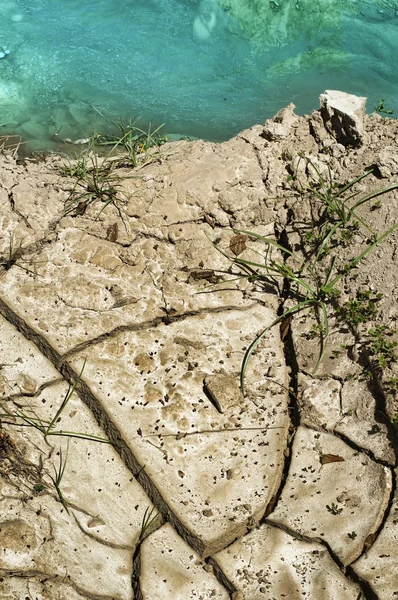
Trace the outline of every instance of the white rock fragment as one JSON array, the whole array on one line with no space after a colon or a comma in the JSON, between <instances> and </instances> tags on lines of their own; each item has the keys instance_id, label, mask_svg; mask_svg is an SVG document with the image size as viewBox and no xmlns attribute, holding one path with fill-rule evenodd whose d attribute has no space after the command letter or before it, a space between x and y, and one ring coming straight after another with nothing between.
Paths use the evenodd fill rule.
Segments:
<instances>
[{"instance_id":1,"label":"white rock fragment","mask_svg":"<svg viewBox=\"0 0 398 600\"><path fill-rule=\"evenodd\" d=\"M345 578L329 555L327 549L321 544L301 541L291 536L282 530L268 525L263 525L236 542L227 549L215 555L215 559L232 582L238 589L242 599L250 600L290 598L296 600L304 599L323 600L357 600L359 592L358 586Z\"/></svg>"},{"instance_id":2,"label":"white rock fragment","mask_svg":"<svg viewBox=\"0 0 398 600\"><path fill-rule=\"evenodd\" d=\"M398 155L396 147L386 146L380 151L377 163L376 164L382 178L386 178L390 177L394 175L398 174Z\"/></svg>"},{"instance_id":3,"label":"white rock fragment","mask_svg":"<svg viewBox=\"0 0 398 600\"><path fill-rule=\"evenodd\" d=\"M344 146L350 145L357 146L363 144L364 126L364 120L366 109L366 98L353 95L344 92L333 90L326 90L320 97L320 109L326 130L332 135Z\"/></svg>"},{"instance_id":4,"label":"white rock fragment","mask_svg":"<svg viewBox=\"0 0 398 600\"><path fill-rule=\"evenodd\" d=\"M237 378L232 375L225 372L222 372L206 376L204 381L205 389L211 398L217 409L221 413L226 412L231 408L238 405L239 403L243 404L244 400L238 384Z\"/></svg>"},{"instance_id":5,"label":"white rock fragment","mask_svg":"<svg viewBox=\"0 0 398 600\"><path fill-rule=\"evenodd\" d=\"M297 121L297 117L294 113L295 104L291 103L286 107L281 110L272 118L266 121L261 136L270 141L281 141L289 136L293 124Z\"/></svg>"}]
</instances>

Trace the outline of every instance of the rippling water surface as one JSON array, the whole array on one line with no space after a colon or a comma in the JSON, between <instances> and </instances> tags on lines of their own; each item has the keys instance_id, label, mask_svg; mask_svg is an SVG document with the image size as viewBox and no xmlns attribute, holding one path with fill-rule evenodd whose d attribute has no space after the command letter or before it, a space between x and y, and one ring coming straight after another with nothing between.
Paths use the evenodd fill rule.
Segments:
<instances>
[{"instance_id":1,"label":"rippling water surface","mask_svg":"<svg viewBox=\"0 0 398 600\"><path fill-rule=\"evenodd\" d=\"M388 108L398 111L398 82L396 60L398 53L398 0L220 0L13 0L0 0L0 122L3 132L15 132L29 140L32 148L51 148L55 139L86 137L94 131L107 132L112 126L110 122L138 117L142 127L164 123L166 132L220 141L229 138L242 129L264 120L293 100L301 114L316 108L318 94L326 89L337 89L368 96L368 111L383 97Z\"/></svg>"}]
</instances>

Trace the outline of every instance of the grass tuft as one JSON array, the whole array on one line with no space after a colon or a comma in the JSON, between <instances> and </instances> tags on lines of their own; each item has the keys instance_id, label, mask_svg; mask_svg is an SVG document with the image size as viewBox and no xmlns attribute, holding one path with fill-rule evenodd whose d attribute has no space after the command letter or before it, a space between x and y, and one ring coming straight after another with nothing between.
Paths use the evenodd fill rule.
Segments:
<instances>
[{"instance_id":1,"label":"grass tuft","mask_svg":"<svg viewBox=\"0 0 398 600\"><path fill-rule=\"evenodd\" d=\"M307 247L302 249L305 259L274 239L253 232L242 230L234 230L234 234L245 235L247 239L263 243L264 253L253 249L261 260L249 260L222 250L217 243L213 245L237 267L245 278L264 287L282 282L292 306L286 310L263 329L246 350L241 367L240 383L243 394L245 390L245 376L250 358L263 338L272 328L298 313L308 310L312 311L317 323L312 332L319 339L319 349L317 361L314 368L315 374L324 356L330 332L329 321L330 315L339 317L343 316L352 321L360 320L358 303L368 302L367 317L374 311L374 300L368 294L346 305L344 311L338 308L336 300L341 292L341 283L375 247L382 243L398 226L394 225L380 235L376 235L370 228L356 213L357 208L398 187L397 183L379 189L358 198L358 193L352 189L360 181L371 174L371 170L343 185L333 182L329 171L330 179L323 178L316 166L312 165L319 179L315 187L302 190L302 194L309 194L313 200L321 205L319 221L308 225L309 230L316 230L316 237L310 239L306 236ZM340 263L340 248L348 240L343 234L352 231L353 225L356 232L362 226L366 231L365 248L345 263ZM283 259L272 258L272 248L278 250ZM380 351L377 355L385 357L386 352ZM377 333L375 331L373 344L375 345Z\"/></svg>"}]
</instances>

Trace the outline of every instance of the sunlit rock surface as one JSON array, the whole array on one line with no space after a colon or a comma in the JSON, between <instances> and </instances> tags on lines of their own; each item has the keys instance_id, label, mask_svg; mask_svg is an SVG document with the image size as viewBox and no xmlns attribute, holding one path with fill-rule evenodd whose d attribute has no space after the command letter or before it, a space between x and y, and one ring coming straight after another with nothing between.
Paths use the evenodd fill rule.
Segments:
<instances>
[{"instance_id":1,"label":"sunlit rock surface","mask_svg":"<svg viewBox=\"0 0 398 600\"><path fill-rule=\"evenodd\" d=\"M11 155L0 157L0 488L1 595L7 600L35 597L39 600L207 599L258 600L265 597L323 600L357 600L363 590L388 600L396 593L396 437L395 394L396 363L392 355L382 371L369 329L377 325L375 310L352 331L336 314L330 316L329 336L318 371L314 372L321 344L312 311L300 312L268 329L248 361L242 388L241 365L250 344L296 301L279 277L267 274L266 265L294 267L289 247L300 257L307 233L316 230L307 191L319 182L319 173L341 183L360 176L372 164L389 167L389 183L396 181L393 163L380 158L384 147L397 147L398 129L395 121L364 117L363 144L354 149L340 144L324 126L320 112L299 118L291 105L273 119L244 131L229 142L218 145L201 141L166 144L160 157L139 169L121 167L116 205L95 199L84 209L65 211L77 181L59 174L62 158L18 160ZM362 288L385 293L376 303L384 320L394 324L397 314L396 230L362 261L342 288L340 301L346 307ZM376 207L360 205L357 215L376 232L396 223L397 192L392 189ZM355 233L350 244L339 246L339 266L361 249L367 238ZM375 173L362 180L358 192L365 194L381 185ZM231 263L234 256L251 263L248 272Z\"/></svg>"}]
</instances>

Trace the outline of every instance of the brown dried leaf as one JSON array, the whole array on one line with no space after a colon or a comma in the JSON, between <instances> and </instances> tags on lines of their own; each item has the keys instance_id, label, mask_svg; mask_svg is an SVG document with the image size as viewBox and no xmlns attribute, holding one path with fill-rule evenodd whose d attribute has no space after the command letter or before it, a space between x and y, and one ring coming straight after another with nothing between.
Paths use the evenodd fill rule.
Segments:
<instances>
[{"instance_id":1,"label":"brown dried leaf","mask_svg":"<svg viewBox=\"0 0 398 600\"><path fill-rule=\"evenodd\" d=\"M369 534L365 540L364 544L364 548L366 551L372 546L375 541L377 537L377 533L376 532L374 533Z\"/></svg>"},{"instance_id":2,"label":"brown dried leaf","mask_svg":"<svg viewBox=\"0 0 398 600\"><path fill-rule=\"evenodd\" d=\"M293 317L291 314L285 317L282 321L280 327L280 335L281 341L284 341L289 331L291 322Z\"/></svg>"},{"instance_id":3,"label":"brown dried leaf","mask_svg":"<svg viewBox=\"0 0 398 600\"><path fill-rule=\"evenodd\" d=\"M82 201L78 203L74 210L76 215L84 215L87 209L87 202Z\"/></svg>"},{"instance_id":4,"label":"brown dried leaf","mask_svg":"<svg viewBox=\"0 0 398 600\"><path fill-rule=\"evenodd\" d=\"M114 224L110 225L107 229L106 235L106 239L111 242L116 242L118 237L118 225L116 221Z\"/></svg>"},{"instance_id":5,"label":"brown dried leaf","mask_svg":"<svg viewBox=\"0 0 398 600\"><path fill-rule=\"evenodd\" d=\"M343 457L336 455L331 454L321 455L320 461L322 465L338 462L344 462L345 460Z\"/></svg>"},{"instance_id":6,"label":"brown dried leaf","mask_svg":"<svg viewBox=\"0 0 398 600\"><path fill-rule=\"evenodd\" d=\"M198 270L194 270L190 272L189 276L187 281L190 282L190 280L198 281L201 280L206 280L210 282L211 283L217 283L220 279L219 275L218 277L215 272L211 270L207 270L199 269Z\"/></svg>"},{"instance_id":7,"label":"brown dried leaf","mask_svg":"<svg viewBox=\"0 0 398 600\"><path fill-rule=\"evenodd\" d=\"M229 247L232 253L238 256L246 249L246 243L247 236L243 234L238 234L234 236L233 236L230 241Z\"/></svg>"}]
</instances>

